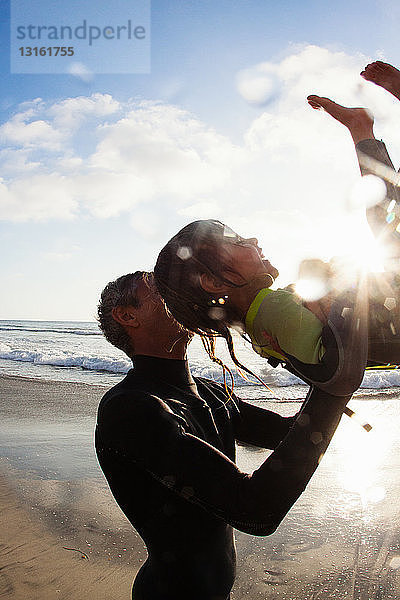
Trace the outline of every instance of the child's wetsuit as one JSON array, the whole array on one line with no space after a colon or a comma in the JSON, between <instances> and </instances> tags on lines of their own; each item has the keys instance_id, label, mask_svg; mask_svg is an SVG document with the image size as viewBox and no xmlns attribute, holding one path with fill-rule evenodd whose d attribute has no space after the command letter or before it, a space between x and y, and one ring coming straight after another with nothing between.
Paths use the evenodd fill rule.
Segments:
<instances>
[{"instance_id":1,"label":"child's wetsuit","mask_svg":"<svg viewBox=\"0 0 400 600\"><path fill-rule=\"evenodd\" d=\"M347 393L346 382L350 384L349 389L354 388L353 367L354 361L372 364L398 364L400 360L400 279L398 264L400 253L400 212L398 187L386 181L387 197L382 203L367 210L367 216L374 233L384 241L391 255L391 271L384 274L370 274L366 279L360 280L336 297L327 323L323 323L303 305L301 299L290 289L262 289L254 299L246 314L245 327L255 351L265 358L284 362L289 369L308 382L319 386L333 394ZM362 173L366 174L379 167L389 170L388 176L394 168L382 141L371 139L360 142L356 147ZM359 323L364 324L361 332ZM358 365L354 372L359 372Z\"/></svg>"},{"instance_id":2,"label":"child's wetsuit","mask_svg":"<svg viewBox=\"0 0 400 600\"><path fill-rule=\"evenodd\" d=\"M281 289L273 290L266 288L259 291L247 311L245 322L246 331L251 339L254 350L262 356L268 358L272 356L282 360L287 356L294 356L303 363L312 364L319 364L325 352L322 340L323 323L315 315L302 304L301 298L292 291L287 289ZM274 350L274 341L277 346ZM269 338L273 338L272 344Z\"/></svg>"}]
</instances>

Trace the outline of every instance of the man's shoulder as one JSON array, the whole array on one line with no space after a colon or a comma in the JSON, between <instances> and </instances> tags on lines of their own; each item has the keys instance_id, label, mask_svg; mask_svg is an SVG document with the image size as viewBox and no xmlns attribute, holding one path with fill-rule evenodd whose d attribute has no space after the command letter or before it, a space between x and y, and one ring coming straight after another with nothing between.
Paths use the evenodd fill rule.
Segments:
<instances>
[{"instance_id":1,"label":"man's shoulder","mask_svg":"<svg viewBox=\"0 0 400 600\"><path fill-rule=\"evenodd\" d=\"M99 404L98 415L100 416L111 411L127 412L131 413L136 412L150 411L154 406L160 407L161 406L165 408L161 398L153 393L155 392L143 381L136 381L130 371L123 380L108 390L103 396Z\"/></svg>"},{"instance_id":2,"label":"man's shoulder","mask_svg":"<svg viewBox=\"0 0 400 600\"><path fill-rule=\"evenodd\" d=\"M108 390L101 399L99 406L99 413L111 410L129 410L129 412L155 409L170 410L170 408L164 400L163 395L158 393L152 384L143 380L136 379L132 370L123 380ZM213 380L202 377L193 377L200 395L205 401L210 402L214 397L225 403L231 398L235 399L234 395L230 393L224 385ZM167 398L171 399L169 393Z\"/></svg>"},{"instance_id":3,"label":"man's shoulder","mask_svg":"<svg viewBox=\"0 0 400 600\"><path fill-rule=\"evenodd\" d=\"M131 371L129 371L125 377L119 382L115 385L106 391L101 400L100 405L105 403L115 398L124 396L128 396L135 390L130 383L131 379L130 375Z\"/></svg>"},{"instance_id":4,"label":"man's shoulder","mask_svg":"<svg viewBox=\"0 0 400 600\"><path fill-rule=\"evenodd\" d=\"M226 395L226 391L224 385L208 378L195 376L194 379L196 383L197 386L203 387L214 391L220 393L225 393Z\"/></svg>"},{"instance_id":5,"label":"man's shoulder","mask_svg":"<svg viewBox=\"0 0 400 600\"><path fill-rule=\"evenodd\" d=\"M210 397L216 397L220 401L221 401L225 404L230 400L236 403L238 399L232 391L223 384L207 378L199 377L194 377L197 386L200 394L204 400L210 401Z\"/></svg>"}]
</instances>

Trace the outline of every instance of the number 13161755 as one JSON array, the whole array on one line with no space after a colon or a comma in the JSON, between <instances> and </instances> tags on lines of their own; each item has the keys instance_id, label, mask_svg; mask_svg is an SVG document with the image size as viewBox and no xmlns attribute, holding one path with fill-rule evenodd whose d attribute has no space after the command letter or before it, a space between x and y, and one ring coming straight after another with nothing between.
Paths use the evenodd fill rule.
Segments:
<instances>
[{"instance_id":1,"label":"number 13161755","mask_svg":"<svg viewBox=\"0 0 400 600\"><path fill-rule=\"evenodd\" d=\"M27 46L25 47L20 47L19 50L20 56L28 57L33 56L74 56L74 47L62 47L58 46L50 47L33 47Z\"/></svg>"}]
</instances>

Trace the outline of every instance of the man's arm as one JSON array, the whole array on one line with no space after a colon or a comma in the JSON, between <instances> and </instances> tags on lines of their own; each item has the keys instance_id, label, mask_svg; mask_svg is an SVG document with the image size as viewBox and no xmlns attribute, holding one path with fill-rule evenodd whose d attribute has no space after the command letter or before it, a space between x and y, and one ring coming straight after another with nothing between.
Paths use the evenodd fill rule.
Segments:
<instances>
[{"instance_id":1,"label":"man's arm","mask_svg":"<svg viewBox=\"0 0 400 600\"><path fill-rule=\"evenodd\" d=\"M241 442L265 448L272 449L276 448L288 433L295 421L297 415L289 417L284 417L274 412L236 398L236 404L238 411L233 416L234 433L235 439Z\"/></svg>"},{"instance_id":2,"label":"man's arm","mask_svg":"<svg viewBox=\"0 0 400 600\"><path fill-rule=\"evenodd\" d=\"M154 396L127 397L123 395L114 398L104 406L98 422L97 436L99 452L114 453L116 461L121 461L129 478L130 466L143 469L159 482L181 496L242 531L256 535L267 535L273 532L305 488L327 447L339 422L348 398L337 398L314 388L309 394L295 423L270 457L251 475L240 471L234 463L216 448L188 432L184 419L174 414L166 404Z\"/></svg>"},{"instance_id":3,"label":"man's arm","mask_svg":"<svg viewBox=\"0 0 400 600\"><path fill-rule=\"evenodd\" d=\"M205 379L198 379L197 384L205 387L208 392L217 396L220 402L224 403L229 411L235 439L240 442L268 449L274 449L282 440L287 434L293 425L297 415L288 417L284 417L277 413L261 407L257 406L253 403L244 401L232 393L231 401L227 402L227 393L225 387L215 382ZM199 391L203 389L200 386Z\"/></svg>"}]
</instances>

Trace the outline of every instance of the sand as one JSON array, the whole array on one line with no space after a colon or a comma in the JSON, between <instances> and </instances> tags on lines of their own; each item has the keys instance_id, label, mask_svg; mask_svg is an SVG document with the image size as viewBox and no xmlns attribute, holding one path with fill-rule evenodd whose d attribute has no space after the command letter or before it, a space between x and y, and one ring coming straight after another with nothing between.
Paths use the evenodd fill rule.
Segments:
<instances>
[{"instance_id":1,"label":"sand","mask_svg":"<svg viewBox=\"0 0 400 600\"><path fill-rule=\"evenodd\" d=\"M4 376L0 378L0 508L2 518L0 528L0 598L32 600L62 599L69 600L128 600L134 576L147 556L144 545L115 503L99 468L93 450L93 431L97 404L105 388L80 384L55 383ZM231 600L247 599L312 600L323 599L392 600L400 598L400 444L398 437L400 418L399 390L377 393L375 399L353 401L352 408L375 426L369 435L347 419L343 420L335 439L309 486L272 537L258 538L237 532L238 574ZM266 452L240 448L240 467L251 472L263 459ZM281 410L291 413L296 408L286 404Z\"/></svg>"},{"instance_id":2,"label":"sand","mask_svg":"<svg viewBox=\"0 0 400 600\"><path fill-rule=\"evenodd\" d=\"M93 449L92 433L98 401L106 388L75 384L53 383L2 376L0 380L0 412L3 420L0 429L0 444L2 448L0 467L1 550L0 555L0 598L43 600L59 598L108 600L129 598L133 577L147 556L144 546L113 500L96 462Z\"/></svg>"}]
</instances>

